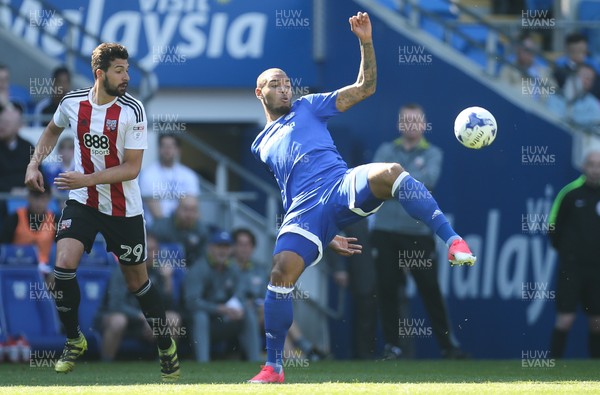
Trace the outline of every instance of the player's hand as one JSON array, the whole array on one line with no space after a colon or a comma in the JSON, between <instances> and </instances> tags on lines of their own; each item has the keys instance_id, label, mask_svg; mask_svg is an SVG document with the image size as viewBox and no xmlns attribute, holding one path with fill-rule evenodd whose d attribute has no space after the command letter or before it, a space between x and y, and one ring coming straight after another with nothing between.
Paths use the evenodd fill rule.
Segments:
<instances>
[{"instance_id":1,"label":"player's hand","mask_svg":"<svg viewBox=\"0 0 600 395\"><path fill-rule=\"evenodd\" d=\"M88 178L84 174L77 172L71 171L61 173L55 178L54 183L59 190L71 190L89 186L87 183Z\"/></svg>"},{"instance_id":2,"label":"player's hand","mask_svg":"<svg viewBox=\"0 0 600 395\"><path fill-rule=\"evenodd\" d=\"M336 235L333 240L329 243L329 247L334 251L340 255L345 256L350 256L362 253L362 245L358 244L354 244L358 241L357 238L351 237L345 237L338 235Z\"/></svg>"},{"instance_id":3,"label":"player's hand","mask_svg":"<svg viewBox=\"0 0 600 395\"><path fill-rule=\"evenodd\" d=\"M35 163L30 163L27 167L26 171L25 180L25 185L30 189L34 191L43 192L45 191L44 184L44 179L42 174L38 167Z\"/></svg>"},{"instance_id":4,"label":"player's hand","mask_svg":"<svg viewBox=\"0 0 600 395\"><path fill-rule=\"evenodd\" d=\"M372 39L372 27L370 19L368 14L363 12L359 12L356 16L349 17L349 22L351 27L351 31L357 36L362 43L366 42L370 42Z\"/></svg>"}]
</instances>

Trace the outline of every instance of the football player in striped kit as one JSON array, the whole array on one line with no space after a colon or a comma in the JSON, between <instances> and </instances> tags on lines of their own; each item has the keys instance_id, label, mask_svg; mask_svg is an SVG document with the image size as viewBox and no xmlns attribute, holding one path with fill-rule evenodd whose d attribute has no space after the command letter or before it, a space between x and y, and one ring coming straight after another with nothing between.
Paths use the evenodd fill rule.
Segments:
<instances>
[{"instance_id":1,"label":"football player in striped kit","mask_svg":"<svg viewBox=\"0 0 600 395\"><path fill-rule=\"evenodd\" d=\"M129 290L135 294L157 341L163 380L178 379L180 372L176 347L166 323L165 310L158 292L149 280L145 263L147 256L145 224L140 191L137 179L141 166L143 153L147 146L147 122L143 104L126 92L129 82L127 49L118 43L102 43L92 52L91 63L95 84L91 87L70 92L62 99L52 119L41 135L27 170L25 183L32 190L43 191L43 177L39 169L40 163L53 150L60 135L70 124L75 144L74 170L61 173L54 179L58 190L69 190L69 198L58 223L57 236L57 254L54 272L57 292L56 306L67 335L64 351L54 367L58 373L67 373L73 369L75 361L87 348L87 342L79 327L78 318L80 292L76 276L76 270L83 252L89 252L98 232L104 236L108 250L117 256Z\"/></svg>"}]
</instances>

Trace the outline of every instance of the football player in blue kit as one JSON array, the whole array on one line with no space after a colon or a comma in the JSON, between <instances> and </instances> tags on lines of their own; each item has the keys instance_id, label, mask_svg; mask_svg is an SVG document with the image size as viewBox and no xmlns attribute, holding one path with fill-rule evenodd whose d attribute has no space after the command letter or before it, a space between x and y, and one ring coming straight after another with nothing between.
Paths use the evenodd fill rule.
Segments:
<instances>
[{"instance_id":1,"label":"football player in blue kit","mask_svg":"<svg viewBox=\"0 0 600 395\"><path fill-rule=\"evenodd\" d=\"M275 68L264 71L257 79L256 96L262 102L267 124L253 142L251 149L256 158L267 166L274 176L281 191L285 215L278 233L273 256L273 264L264 304L267 363L249 383L284 383L283 350L287 332L293 320L291 293L298 278L306 268L315 264L322 258L324 246L328 246L338 253L347 256L362 252L356 239L336 235L346 226L374 213L386 199L397 199L411 216L427 224L449 247L449 260L452 265L473 265L476 259L463 239L455 233L434 199L424 185L413 178L398 163L373 163L350 169L337 151L327 127L328 119L344 111L373 94L376 88L377 71L372 39L372 28L368 14L360 12L349 19L351 30L360 40L361 62L357 81L353 84L329 93L306 95L293 102L290 80L283 70Z\"/></svg>"}]
</instances>

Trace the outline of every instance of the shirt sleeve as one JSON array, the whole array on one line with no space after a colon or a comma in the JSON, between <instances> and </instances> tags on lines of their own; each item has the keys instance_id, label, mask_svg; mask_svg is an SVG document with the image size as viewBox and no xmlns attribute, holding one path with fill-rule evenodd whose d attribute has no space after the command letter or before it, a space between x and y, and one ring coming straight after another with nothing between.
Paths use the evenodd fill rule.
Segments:
<instances>
[{"instance_id":1,"label":"shirt sleeve","mask_svg":"<svg viewBox=\"0 0 600 395\"><path fill-rule=\"evenodd\" d=\"M333 91L335 92L312 94L303 97L303 99L307 101L313 113L318 117L322 119L327 119L331 117L340 113L336 106L337 91Z\"/></svg>"},{"instance_id":2,"label":"shirt sleeve","mask_svg":"<svg viewBox=\"0 0 600 395\"><path fill-rule=\"evenodd\" d=\"M62 101L58 106L56 112L54 113L53 120L56 125L61 128L65 128L69 126L69 118L67 114L65 113L64 108L64 101Z\"/></svg>"},{"instance_id":3,"label":"shirt sleeve","mask_svg":"<svg viewBox=\"0 0 600 395\"><path fill-rule=\"evenodd\" d=\"M137 99L136 102L139 106L131 109L130 119L126 126L125 135L125 140L124 149L147 149L148 145L147 140L147 121L144 107Z\"/></svg>"}]
</instances>

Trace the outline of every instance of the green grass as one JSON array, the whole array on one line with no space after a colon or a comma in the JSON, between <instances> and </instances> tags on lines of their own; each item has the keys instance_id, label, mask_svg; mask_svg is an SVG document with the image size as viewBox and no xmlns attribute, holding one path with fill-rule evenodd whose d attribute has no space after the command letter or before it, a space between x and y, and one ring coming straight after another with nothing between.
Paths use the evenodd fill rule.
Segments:
<instances>
[{"instance_id":1,"label":"green grass","mask_svg":"<svg viewBox=\"0 0 600 395\"><path fill-rule=\"evenodd\" d=\"M558 361L552 368L523 368L520 360L489 361L485 360L457 361L434 360L363 362L339 362L331 361L310 363L308 367L286 368L286 384L265 386L244 384L244 380L253 376L260 367L254 363L230 362L215 362L208 364L199 364L189 361L182 361L182 378L175 384L160 383L158 362L121 362L109 364L94 362L79 362L74 371L66 375L57 375L51 367L32 367L26 364L20 365L0 364L0 394L112 394L135 395L166 394L307 394L516 394L600 394L600 361L572 360Z\"/></svg>"}]
</instances>

